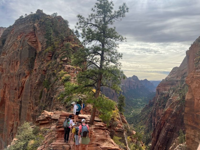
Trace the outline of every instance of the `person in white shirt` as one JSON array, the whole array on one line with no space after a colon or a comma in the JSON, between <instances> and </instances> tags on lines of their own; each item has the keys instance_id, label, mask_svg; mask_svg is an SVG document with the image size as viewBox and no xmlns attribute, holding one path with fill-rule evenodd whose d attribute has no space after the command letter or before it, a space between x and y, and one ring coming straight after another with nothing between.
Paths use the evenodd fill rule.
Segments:
<instances>
[{"instance_id":1,"label":"person in white shirt","mask_svg":"<svg viewBox=\"0 0 200 150\"><path fill-rule=\"evenodd\" d=\"M77 107L76 102L72 102L71 104L73 105L73 110L74 118L74 122L75 124L77 119L78 121L78 115L81 113L77 111L78 109L78 105Z\"/></svg>"}]
</instances>

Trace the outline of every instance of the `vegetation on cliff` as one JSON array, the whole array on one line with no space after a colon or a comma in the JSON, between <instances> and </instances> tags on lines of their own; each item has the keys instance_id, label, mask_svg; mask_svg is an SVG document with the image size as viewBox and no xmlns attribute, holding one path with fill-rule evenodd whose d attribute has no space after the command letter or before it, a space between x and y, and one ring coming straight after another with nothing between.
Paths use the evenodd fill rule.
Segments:
<instances>
[{"instance_id":1,"label":"vegetation on cliff","mask_svg":"<svg viewBox=\"0 0 200 150\"><path fill-rule=\"evenodd\" d=\"M18 128L18 131L16 136L16 140L12 142L14 143L6 149L4 150L37 150L38 146L39 147L43 140L46 133L46 131L44 130L41 131L38 126L31 126L30 123L26 122L23 125Z\"/></svg>"}]
</instances>

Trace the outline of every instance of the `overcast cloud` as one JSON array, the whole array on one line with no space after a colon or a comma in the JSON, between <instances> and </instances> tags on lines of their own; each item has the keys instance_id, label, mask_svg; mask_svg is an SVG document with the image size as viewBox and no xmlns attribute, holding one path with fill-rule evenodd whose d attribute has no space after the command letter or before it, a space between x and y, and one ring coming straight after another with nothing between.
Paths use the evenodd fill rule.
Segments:
<instances>
[{"instance_id":1,"label":"overcast cloud","mask_svg":"<svg viewBox=\"0 0 200 150\"><path fill-rule=\"evenodd\" d=\"M116 8L124 2L126 3L129 8L129 13L121 21L116 23L115 25L119 33L127 38L127 42L120 43L119 51L123 54L122 65L122 69L127 76L137 75L140 79L159 80L164 79L173 67L179 66L185 56L186 51L197 37L200 35L200 0L113 0ZM64 18L68 20L71 28L74 28L74 26L77 21L77 14L81 14L86 17L89 13L96 0L36 0L32 1L22 0L0 0L0 26L7 27L13 24L16 19L21 15L30 14L30 12L34 12L38 9L42 9L47 15L56 12Z\"/></svg>"}]
</instances>

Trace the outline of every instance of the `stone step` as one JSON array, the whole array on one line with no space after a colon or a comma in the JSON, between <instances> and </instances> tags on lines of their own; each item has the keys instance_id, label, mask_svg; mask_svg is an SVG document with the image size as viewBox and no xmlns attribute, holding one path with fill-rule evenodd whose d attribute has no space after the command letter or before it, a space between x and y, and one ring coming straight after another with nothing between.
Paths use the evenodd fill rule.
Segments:
<instances>
[{"instance_id":1,"label":"stone step","mask_svg":"<svg viewBox=\"0 0 200 150\"><path fill-rule=\"evenodd\" d=\"M64 140L62 139L57 139L56 141L51 144L51 146L53 149L54 150L73 150L74 149L73 142L69 142L69 143L64 142Z\"/></svg>"}]
</instances>

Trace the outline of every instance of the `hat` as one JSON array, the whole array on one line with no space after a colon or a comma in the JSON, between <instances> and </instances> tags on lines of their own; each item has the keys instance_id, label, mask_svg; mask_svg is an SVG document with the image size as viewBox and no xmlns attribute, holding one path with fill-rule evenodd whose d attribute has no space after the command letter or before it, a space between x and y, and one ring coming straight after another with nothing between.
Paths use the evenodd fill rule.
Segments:
<instances>
[{"instance_id":1,"label":"hat","mask_svg":"<svg viewBox=\"0 0 200 150\"><path fill-rule=\"evenodd\" d=\"M87 120L83 119L82 118L81 122L85 122Z\"/></svg>"},{"instance_id":2,"label":"hat","mask_svg":"<svg viewBox=\"0 0 200 150\"><path fill-rule=\"evenodd\" d=\"M73 102L71 104L73 105L77 103Z\"/></svg>"}]
</instances>

